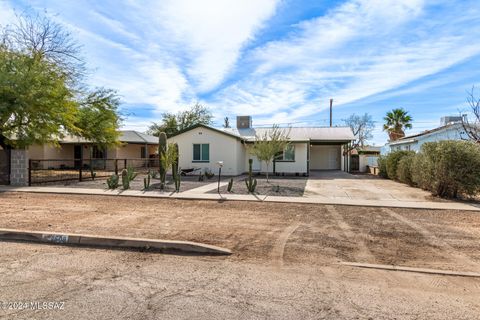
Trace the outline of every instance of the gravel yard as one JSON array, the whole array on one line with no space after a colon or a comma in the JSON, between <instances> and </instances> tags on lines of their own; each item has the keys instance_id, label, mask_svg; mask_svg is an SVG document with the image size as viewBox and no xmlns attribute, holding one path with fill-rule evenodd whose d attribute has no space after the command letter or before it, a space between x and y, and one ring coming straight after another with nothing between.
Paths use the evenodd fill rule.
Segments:
<instances>
[{"instance_id":1,"label":"gravel yard","mask_svg":"<svg viewBox=\"0 0 480 320\"><path fill-rule=\"evenodd\" d=\"M107 188L106 179L102 178L93 180L89 179L81 182L75 181L57 182L49 185L63 186L77 188L88 188L105 189ZM199 177L195 175L181 176L181 183L180 192L186 191L212 183L216 181L216 178L210 179L205 178L203 181L199 181ZM135 190L144 190L144 184L143 180L146 174L140 174L130 183L130 189ZM160 178L152 178L151 181L150 188L146 191L160 191ZM175 185L170 175L167 179L165 188L165 192L175 192ZM119 181L119 189L122 189L121 180Z\"/></svg>"},{"instance_id":2,"label":"gravel yard","mask_svg":"<svg viewBox=\"0 0 480 320\"><path fill-rule=\"evenodd\" d=\"M257 186L254 194L260 195L283 196L299 197L303 195L307 181L307 177L286 176L288 177L276 176L269 176L269 182L267 182L265 176L254 175L254 178L257 179ZM241 176L233 177L234 181L231 194L249 194L245 182L247 175L243 175ZM220 193L228 193L226 185L220 188ZM217 190L213 190L208 193L217 193ZM229 181L229 178L224 180Z\"/></svg>"}]
</instances>

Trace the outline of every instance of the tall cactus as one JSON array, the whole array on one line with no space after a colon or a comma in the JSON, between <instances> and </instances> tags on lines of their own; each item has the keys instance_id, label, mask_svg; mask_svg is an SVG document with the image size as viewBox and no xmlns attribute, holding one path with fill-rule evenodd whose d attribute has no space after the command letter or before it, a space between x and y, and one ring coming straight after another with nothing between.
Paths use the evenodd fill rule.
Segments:
<instances>
[{"instance_id":1,"label":"tall cactus","mask_svg":"<svg viewBox=\"0 0 480 320\"><path fill-rule=\"evenodd\" d=\"M178 173L178 165L179 161L178 150L178 144L174 142L173 147L175 150L176 156L175 161L176 162L172 163L172 176L174 180L176 180L176 176Z\"/></svg>"},{"instance_id":2,"label":"tall cactus","mask_svg":"<svg viewBox=\"0 0 480 320\"><path fill-rule=\"evenodd\" d=\"M159 151L158 149L159 157L159 163L160 183L160 187L163 191L165 184L166 174L166 170L169 168L164 168L162 164L162 157L164 157L167 149L167 137L165 132L161 132L159 136Z\"/></svg>"},{"instance_id":3,"label":"tall cactus","mask_svg":"<svg viewBox=\"0 0 480 320\"><path fill-rule=\"evenodd\" d=\"M246 179L245 180L246 186L249 193L254 193L255 190L257 185L257 180L253 178L252 177L252 171L253 159L249 159L249 177Z\"/></svg>"}]
</instances>

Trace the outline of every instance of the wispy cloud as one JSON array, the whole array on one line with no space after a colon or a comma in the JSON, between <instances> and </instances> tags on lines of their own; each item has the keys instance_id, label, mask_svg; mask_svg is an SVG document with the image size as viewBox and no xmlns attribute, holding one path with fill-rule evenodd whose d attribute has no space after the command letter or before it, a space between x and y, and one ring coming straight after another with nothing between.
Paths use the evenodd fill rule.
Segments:
<instances>
[{"instance_id":1,"label":"wispy cloud","mask_svg":"<svg viewBox=\"0 0 480 320\"><path fill-rule=\"evenodd\" d=\"M0 1L0 24L11 19L13 6L20 11L29 5L38 10L46 9L56 19L67 25L84 46L85 55L92 70L91 84L116 88L133 115L126 124L157 121L160 112L177 111L198 100L210 107L218 119L239 114L254 115L255 124L287 123L322 124L320 115L327 106L329 97L335 98L337 121L345 114L371 112L379 121L392 101L404 103L408 100L397 100L408 95L436 95L435 89L453 82L470 81L480 82L480 78L454 72L455 66L480 57L480 3L476 0L453 1L447 0L348 0L319 11L301 13L304 1L266 0L218 0L196 1L183 0L147 1L114 0L69 2L56 0ZM416 107L422 120L434 106L425 103ZM447 70L454 70L440 80L434 76ZM290 11L295 11L297 19L281 19L290 16ZM380 131L375 135L384 139ZM382 106L376 102L389 102ZM279 25L287 20L289 25ZM446 104L455 105L450 99Z\"/></svg>"},{"instance_id":2,"label":"wispy cloud","mask_svg":"<svg viewBox=\"0 0 480 320\"><path fill-rule=\"evenodd\" d=\"M436 6L444 6L439 13L422 1L355 1L345 3L320 17L299 23L292 32L283 39L271 42L253 50L248 59L253 71L251 75L224 89L218 96L218 103L228 109L249 111L260 116L273 113L285 115L282 122L313 115L327 106L327 99L334 96L338 106L399 87L411 81L433 74L480 53L480 46L471 40L479 36L479 28L472 30L472 25L480 26L480 14L470 2L462 4L437 1ZM319 100L323 102L314 108L308 106ZM300 108L307 112L297 112Z\"/></svg>"}]
</instances>

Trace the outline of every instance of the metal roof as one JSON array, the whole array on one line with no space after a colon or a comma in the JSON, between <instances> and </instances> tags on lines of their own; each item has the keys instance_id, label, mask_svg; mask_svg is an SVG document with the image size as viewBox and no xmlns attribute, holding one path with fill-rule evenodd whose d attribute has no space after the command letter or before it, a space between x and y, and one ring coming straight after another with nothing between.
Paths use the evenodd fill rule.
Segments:
<instances>
[{"instance_id":1,"label":"metal roof","mask_svg":"<svg viewBox=\"0 0 480 320\"><path fill-rule=\"evenodd\" d=\"M289 133L289 141L350 141L355 139L350 127L292 127L290 128L279 128ZM221 129L224 131L242 138L248 141L254 141L256 136L260 137L273 128L269 127L263 127L261 128L253 128L243 129L231 128Z\"/></svg>"},{"instance_id":2,"label":"metal roof","mask_svg":"<svg viewBox=\"0 0 480 320\"><path fill-rule=\"evenodd\" d=\"M122 142L127 143L150 144L158 144L158 138L154 136L148 135L137 131L131 130L119 130L120 134L119 141ZM67 135L58 142L63 143L90 143L92 142L83 138L75 136Z\"/></svg>"},{"instance_id":3,"label":"metal roof","mask_svg":"<svg viewBox=\"0 0 480 320\"><path fill-rule=\"evenodd\" d=\"M158 137L150 135L145 134L137 131L130 130L126 130L124 131L119 131L121 132L121 136L119 137L119 141L129 143L139 143L154 144L158 144Z\"/></svg>"}]
</instances>

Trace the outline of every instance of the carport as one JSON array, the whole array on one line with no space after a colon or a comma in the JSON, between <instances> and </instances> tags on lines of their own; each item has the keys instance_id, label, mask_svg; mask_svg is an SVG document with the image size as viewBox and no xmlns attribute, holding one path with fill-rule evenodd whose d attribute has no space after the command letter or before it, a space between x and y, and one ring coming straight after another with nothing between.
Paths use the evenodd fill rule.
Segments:
<instances>
[{"instance_id":1,"label":"carport","mask_svg":"<svg viewBox=\"0 0 480 320\"><path fill-rule=\"evenodd\" d=\"M309 155L308 159L309 165L309 171L316 170L341 170L347 172L350 170L350 151L346 155L344 150L348 150L349 141L324 141L312 140L309 144Z\"/></svg>"},{"instance_id":2,"label":"carport","mask_svg":"<svg viewBox=\"0 0 480 320\"><path fill-rule=\"evenodd\" d=\"M311 140L309 144L308 153L308 165L309 171L324 170L341 170L346 172L350 172L350 152L345 153L351 141L333 141Z\"/></svg>"}]
</instances>

